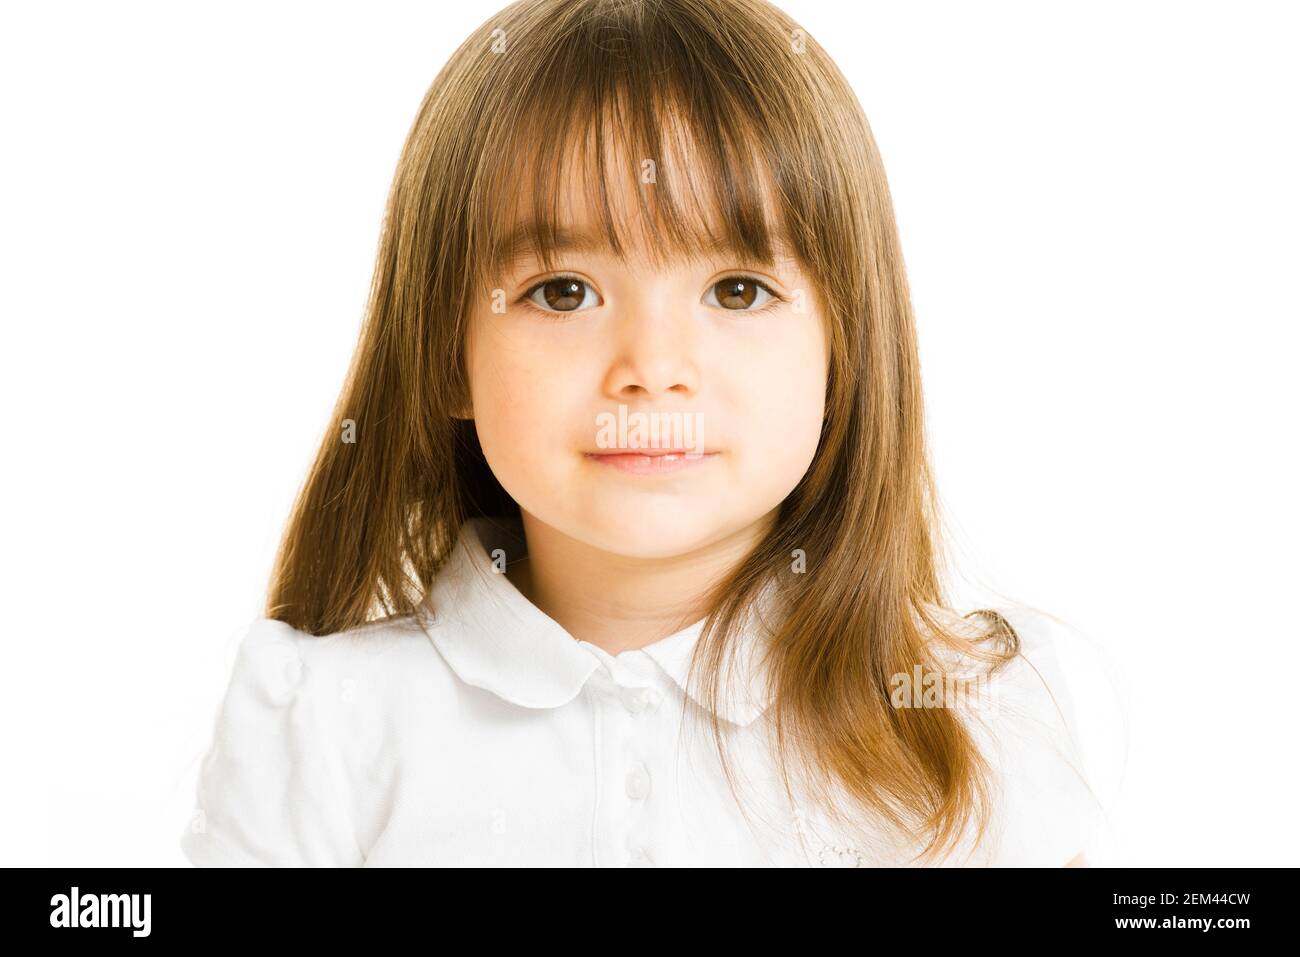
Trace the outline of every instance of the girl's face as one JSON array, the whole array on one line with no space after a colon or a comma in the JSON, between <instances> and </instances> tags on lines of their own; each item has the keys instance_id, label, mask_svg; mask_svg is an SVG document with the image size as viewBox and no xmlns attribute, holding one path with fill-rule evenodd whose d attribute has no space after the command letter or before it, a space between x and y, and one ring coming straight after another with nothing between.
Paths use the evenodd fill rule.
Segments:
<instances>
[{"instance_id":1,"label":"girl's face","mask_svg":"<svg viewBox=\"0 0 1300 957\"><path fill-rule=\"evenodd\" d=\"M555 272L547 272L527 248L499 271L498 290L486 290L471 315L467 351L473 415L485 458L501 485L532 519L590 546L627 557L658 558L678 556L756 527L784 500L809 468L819 442L828 372L828 343L818 298L796 261L783 257L772 267L758 267L724 253L655 270L638 249L625 264L601 243L558 252ZM599 219L578 206L584 191L572 187L560 200L561 221L574 237L600 236ZM638 454L682 448L688 457Z\"/></svg>"}]
</instances>

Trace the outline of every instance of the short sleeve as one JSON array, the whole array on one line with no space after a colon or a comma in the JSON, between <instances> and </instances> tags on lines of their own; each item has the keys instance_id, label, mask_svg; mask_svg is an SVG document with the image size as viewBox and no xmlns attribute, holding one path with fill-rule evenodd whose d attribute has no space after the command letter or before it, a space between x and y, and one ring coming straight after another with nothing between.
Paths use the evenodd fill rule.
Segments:
<instances>
[{"instance_id":1,"label":"short sleeve","mask_svg":"<svg viewBox=\"0 0 1300 957\"><path fill-rule=\"evenodd\" d=\"M990 679L977 734L992 766L994 813L990 828L990 843L977 855L978 863L988 866L1063 866L1085 850L1104 820L1104 810L1092 787L1079 739L1074 698L1058 652L1066 634L1065 626L1040 612L1018 608L998 609L1021 637L1020 654Z\"/></svg>"},{"instance_id":2,"label":"short sleeve","mask_svg":"<svg viewBox=\"0 0 1300 957\"><path fill-rule=\"evenodd\" d=\"M240 643L230 680L215 721L214 735L200 768L193 816L181 839L181 849L194 865L218 867L303 866L356 866L364 861L344 799L347 777L336 737L330 733L333 689L307 647L316 639L279 621L261 618L252 624Z\"/></svg>"}]
</instances>

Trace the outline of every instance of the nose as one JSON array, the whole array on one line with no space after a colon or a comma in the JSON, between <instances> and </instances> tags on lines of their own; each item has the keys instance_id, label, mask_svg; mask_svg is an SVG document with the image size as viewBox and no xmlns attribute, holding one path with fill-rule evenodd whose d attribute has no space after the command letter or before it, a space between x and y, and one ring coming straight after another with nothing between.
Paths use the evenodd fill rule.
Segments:
<instances>
[{"instance_id":1,"label":"nose","mask_svg":"<svg viewBox=\"0 0 1300 957\"><path fill-rule=\"evenodd\" d=\"M700 376L696 352L697 342L690 308L670 301L667 294L647 294L632 301L625 301L615 323L615 355L608 374L606 389L611 396L622 399L637 396L649 398L667 395L683 398L694 396L698 392Z\"/></svg>"}]
</instances>

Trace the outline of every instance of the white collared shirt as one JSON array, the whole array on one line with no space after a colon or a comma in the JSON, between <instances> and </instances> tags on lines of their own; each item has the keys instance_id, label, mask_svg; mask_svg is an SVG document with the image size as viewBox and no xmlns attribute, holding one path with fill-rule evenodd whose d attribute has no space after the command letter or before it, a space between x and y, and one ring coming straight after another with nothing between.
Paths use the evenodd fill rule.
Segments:
<instances>
[{"instance_id":1,"label":"white collared shirt","mask_svg":"<svg viewBox=\"0 0 1300 957\"><path fill-rule=\"evenodd\" d=\"M468 523L429 596L433 611L316 638L272 619L257 619L242 639L198 781L195 815L181 838L182 851L199 866L889 866L908 863L908 850L881 836L839 833L813 804L787 798L770 750L768 698L751 654L740 651L718 708L749 819L732 800L703 710L683 726L681 708L703 709L687 685L687 668L702 622L637 650L614 655L572 636L527 600L495 566L490 551L500 545L512 561L523 553L518 530L476 518ZM950 865L1061 865L1081 852L1100 819L1100 810L1077 771L1067 693L1059 679L1049 683L1067 716L1062 720L1033 671L1017 659L998 686L997 738L987 742L1001 794L991 838L972 853L968 842ZM1025 655L1044 676L1057 675L1047 620L1014 613ZM751 616L740 648L756 648L764 633Z\"/></svg>"}]
</instances>

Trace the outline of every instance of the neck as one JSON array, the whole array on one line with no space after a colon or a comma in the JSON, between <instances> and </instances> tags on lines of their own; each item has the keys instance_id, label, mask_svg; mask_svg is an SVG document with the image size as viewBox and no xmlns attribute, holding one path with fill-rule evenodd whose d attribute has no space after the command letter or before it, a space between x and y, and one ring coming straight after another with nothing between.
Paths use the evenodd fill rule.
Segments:
<instances>
[{"instance_id":1,"label":"neck","mask_svg":"<svg viewBox=\"0 0 1300 957\"><path fill-rule=\"evenodd\" d=\"M770 513L746 528L683 554L665 558L642 558L619 555L574 539L541 522L521 509L528 558L512 564L507 571L508 580L534 605L573 636L615 655L649 645L706 617L708 592L745 558L766 532L776 513Z\"/></svg>"}]
</instances>

